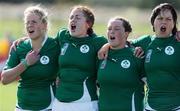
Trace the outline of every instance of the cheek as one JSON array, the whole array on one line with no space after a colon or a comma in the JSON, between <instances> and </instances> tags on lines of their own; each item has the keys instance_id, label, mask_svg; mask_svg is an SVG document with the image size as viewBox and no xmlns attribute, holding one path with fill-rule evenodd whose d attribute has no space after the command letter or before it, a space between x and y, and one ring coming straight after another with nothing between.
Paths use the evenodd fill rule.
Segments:
<instances>
[{"instance_id":1,"label":"cheek","mask_svg":"<svg viewBox=\"0 0 180 111\"><path fill-rule=\"evenodd\" d=\"M171 28L174 28L175 24L173 23L171 23Z\"/></svg>"},{"instance_id":2,"label":"cheek","mask_svg":"<svg viewBox=\"0 0 180 111\"><path fill-rule=\"evenodd\" d=\"M123 35L123 33L119 31L115 32L115 36L118 38L121 38Z\"/></svg>"}]
</instances>

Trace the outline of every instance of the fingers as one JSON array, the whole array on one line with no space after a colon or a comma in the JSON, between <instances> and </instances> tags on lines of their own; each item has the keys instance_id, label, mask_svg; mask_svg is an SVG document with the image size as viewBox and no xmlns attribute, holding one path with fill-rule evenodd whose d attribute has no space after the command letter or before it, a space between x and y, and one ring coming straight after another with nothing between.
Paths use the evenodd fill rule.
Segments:
<instances>
[{"instance_id":1,"label":"fingers","mask_svg":"<svg viewBox=\"0 0 180 111\"><path fill-rule=\"evenodd\" d=\"M104 58L104 54L100 52L98 52L98 59L102 60Z\"/></svg>"},{"instance_id":2,"label":"fingers","mask_svg":"<svg viewBox=\"0 0 180 111\"><path fill-rule=\"evenodd\" d=\"M98 59L103 60L101 59L106 59L108 55L108 53L106 52L98 52Z\"/></svg>"},{"instance_id":3,"label":"fingers","mask_svg":"<svg viewBox=\"0 0 180 111\"><path fill-rule=\"evenodd\" d=\"M26 56L27 63L30 65L32 65L38 61L40 57L39 52L37 51L32 50L30 51L29 52Z\"/></svg>"},{"instance_id":4,"label":"fingers","mask_svg":"<svg viewBox=\"0 0 180 111\"><path fill-rule=\"evenodd\" d=\"M179 30L176 34L176 38L179 43L180 41L180 32Z\"/></svg>"},{"instance_id":5,"label":"fingers","mask_svg":"<svg viewBox=\"0 0 180 111\"><path fill-rule=\"evenodd\" d=\"M25 37L18 39L13 42L11 46L12 49L16 51L16 48L21 42L26 40L27 38L28 40L28 37Z\"/></svg>"},{"instance_id":6,"label":"fingers","mask_svg":"<svg viewBox=\"0 0 180 111\"><path fill-rule=\"evenodd\" d=\"M144 58L144 52L142 48L140 47L136 47L134 53L134 55L138 58Z\"/></svg>"},{"instance_id":7,"label":"fingers","mask_svg":"<svg viewBox=\"0 0 180 111\"><path fill-rule=\"evenodd\" d=\"M11 50L12 49L16 51L17 44L17 40L13 42L11 46Z\"/></svg>"}]
</instances>

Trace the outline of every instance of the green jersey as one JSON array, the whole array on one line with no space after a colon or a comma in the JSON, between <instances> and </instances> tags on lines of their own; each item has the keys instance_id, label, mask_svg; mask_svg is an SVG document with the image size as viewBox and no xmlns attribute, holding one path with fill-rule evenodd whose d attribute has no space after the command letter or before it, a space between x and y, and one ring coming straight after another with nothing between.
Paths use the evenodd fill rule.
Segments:
<instances>
[{"instance_id":1,"label":"green jersey","mask_svg":"<svg viewBox=\"0 0 180 111\"><path fill-rule=\"evenodd\" d=\"M158 111L169 111L175 109L180 106L180 62L178 61L180 56L180 42L177 42L174 36L173 36L166 38L158 38L154 36L148 36L146 39L151 37L151 43L150 41L146 48L145 68L145 69L147 76L148 90L149 88L147 102L150 107Z\"/></svg>"},{"instance_id":2,"label":"green jersey","mask_svg":"<svg viewBox=\"0 0 180 111\"><path fill-rule=\"evenodd\" d=\"M38 61L33 65L28 67L20 76L20 77L17 94L18 104L18 106L22 108L22 109L31 110L40 110L45 108L49 106L51 102L52 97L51 99L50 85L52 85L56 78L57 73L58 69L58 56L59 50L58 43L54 40L51 38L46 38L42 47L39 53L40 55L40 60ZM21 60L25 59L27 53L32 50L31 42L29 38L19 44L17 47L16 51L12 50L11 50L9 58L8 58L5 70L8 69L12 68L18 65L21 61Z\"/></svg>"},{"instance_id":3,"label":"green jersey","mask_svg":"<svg viewBox=\"0 0 180 111\"><path fill-rule=\"evenodd\" d=\"M59 64L60 66L58 76L60 78L60 82L59 86L56 91L56 97L59 101L64 102L70 102L78 100L83 97L84 97L85 92L85 88L87 92L86 94L90 97L90 101L93 100L97 100L97 93L96 95L97 90L96 85L97 71L96 67L97 53L101 46L107 42L107 40L103 37L99 37L94 34L91 36L81 38L73 37L70 35L68 30L64 29L57 34L57 38L61 47L61 53L59 56Z\"/></svg>"},{"instance_id":4,"label":"green jersey","mask_svg":"<svg viewBox=\"0 0 180 111\"><path fill-rule=\"evenodd\" d=\"M131 48L122 48L124 49L113 50L109 50L108 57L107 59L101 61L99 66L98 73L98 82L100 86L99 107L99 111L143 111L143 98L144 96L143 91L143 87L144 85L141 79L144 77L143 63L143 59L139 59L134 56L133 54L134 50Z\"/></svg>"}]
</instances>

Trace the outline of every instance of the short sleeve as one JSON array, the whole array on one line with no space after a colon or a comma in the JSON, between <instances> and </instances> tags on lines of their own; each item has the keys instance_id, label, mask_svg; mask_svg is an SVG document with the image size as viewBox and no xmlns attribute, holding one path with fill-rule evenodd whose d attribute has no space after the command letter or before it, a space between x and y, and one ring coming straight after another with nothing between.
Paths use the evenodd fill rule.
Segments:
<instances>
[{"instance_id":1,"label":"short sleeve","mask_svg":"<svg viewBox=\"0 0 180 111\"><path fill-rule=\"evenodd\" d=\"M4 70L12 68L16 66L20 63L20 61L15 50L11 48L10 51L8 59L7 59L5 67L2 69Z\"/></svg>"},{"instance_id":2,"label":"short sleeve","mask_svg":"<svg viewBox=\"0 0 180 111\"><path fill-rule=\"evenodd\" d=\"M146 35L139 37L139 38L132 41L132 45L136 47L142 47L144 51L146 50L149 45L149 44L151 41L151 36L147 35Z\"/></svg>"}]
</instances>

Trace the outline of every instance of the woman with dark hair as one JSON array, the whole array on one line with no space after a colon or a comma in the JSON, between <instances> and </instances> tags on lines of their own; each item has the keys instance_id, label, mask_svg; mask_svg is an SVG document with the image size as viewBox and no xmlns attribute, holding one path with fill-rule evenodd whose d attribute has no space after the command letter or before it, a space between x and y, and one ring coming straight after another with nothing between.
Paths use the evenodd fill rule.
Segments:
<instances>
[{"instance_id":1,"label":"woman with dark hair","mask_svg":"<svg viewBox=\"0 0 180 111\"><path fill-rule=\"evenodd\" d=\"M174 8L171 4L167 3L163 3L155 7L152 12L151 17L151 22L155 35L151 36L145 36L134 42L134 44L140 46L144 49L146 53L145 62L145 69L147 77L147 87L148 85L147 100L145 105L145 109L148 111L169 111L171 110L176 111L180 111L180 86L179 88L180 82L180 62L178 62L180 55L180 42L179 42L175 39L175 35L177 31L177 26L176 28L177 20L177 14Z\"/></svg>"},{"instance_id":2,"label":"woman with dark hair","mask_svg":"<svg viewBox=\"0 0 180 111\"><path fill-rule=\"evenodd\" d=\"M99 99L99 111L143 111L144 85L143 81L144 74L143 65L144 59L138 58L133 54L135 49L131 47L128 47L126 43L128 37L132 30L130 23L125 19L121 17L116 17L111 19L110 18L107 28L108 44L109 42L110 46L107 59L101 60L100 63L98 71L98 82L100 87L99 94L100 94Z\"/></svg>"},{"instance_id":3,"label":"woman with dark hair","mask_svg":"<svg viewBox=\"0 0 180 111\"><path fill-rule=\"evenodd\" d=\"M60 80L60 82L57 88L56 93L56 98L53 105L53 111L98 111L97 102L98 99L97 94L97 88L96 84L97 74L97 68L96 64L97 58L97 53L101 46L105 44L108 41L103 37L97 36L93 31L92 26L93 28L95 18L93 13L88 7L84 6L75 6L71 11L69 18L68 29L63 29L59 31L56 38L59 42L61 48L61 52L59 56L59 71L58 76Z\"/></svg>"}]
</instances>

